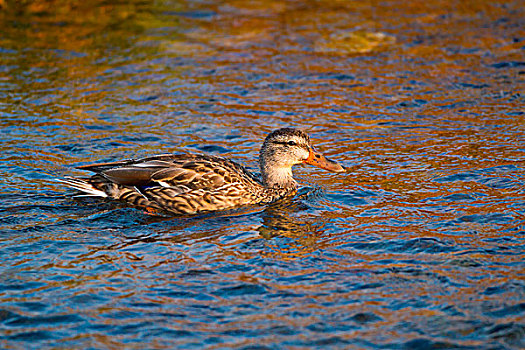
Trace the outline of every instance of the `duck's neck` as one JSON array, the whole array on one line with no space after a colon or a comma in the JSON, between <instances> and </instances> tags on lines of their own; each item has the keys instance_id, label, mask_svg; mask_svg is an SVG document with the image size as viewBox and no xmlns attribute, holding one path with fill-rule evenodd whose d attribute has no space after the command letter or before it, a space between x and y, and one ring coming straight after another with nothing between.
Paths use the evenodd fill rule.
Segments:
<instances>
[{"instance_id":1,"label":"duck's neck","mask_svg":"<svg viewBox=\"0 0 525 350\"><path fill-rule=\"evenodd\" d=\"M293 179L293 175L291 166L280 166L277 164L267 161L261 157L260 160L260 168L262 176L263 183L266 188L292 189L296 189L298 183Z\"/></svg>"}]
</instances>

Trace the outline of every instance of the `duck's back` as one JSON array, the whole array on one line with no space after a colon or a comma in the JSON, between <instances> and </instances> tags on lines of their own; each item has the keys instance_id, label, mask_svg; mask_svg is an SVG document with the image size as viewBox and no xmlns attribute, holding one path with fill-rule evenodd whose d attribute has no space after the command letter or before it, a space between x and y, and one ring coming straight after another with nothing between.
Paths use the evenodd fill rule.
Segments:
<instances>
[{"instance_id":1,"label":"duck's back","mask_svg":"<svg viewBox=\"0 0 525 350\"><path fill-rule=\"evenodd\" d=\"M127 160L118 162L94 164L79 167L79 169L92 171L97 174L85 180L96 190L104 192L109 197L127 202L133 205L151 210L161 210L179 214L194 214L200 212L227 209L241 205L258 203L264 200L265 190L259 180L239 164L221 157L202 155L162 155L135 160Z\"/></svg>"}]
</instances>

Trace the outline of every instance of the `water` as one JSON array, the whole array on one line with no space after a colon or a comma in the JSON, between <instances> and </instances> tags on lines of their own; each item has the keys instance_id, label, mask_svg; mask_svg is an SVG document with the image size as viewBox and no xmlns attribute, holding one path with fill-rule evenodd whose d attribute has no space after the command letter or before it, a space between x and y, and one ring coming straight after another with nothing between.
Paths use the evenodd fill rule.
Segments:
<instances>
[{"instance_id":1,"label":"water","mask_svg":"<svg viewBox=\"0 0 525 350\"><path fill-rule=\"evenodd\" d=\"M0 348L49 348L290 349L309 348L410 349L449 348L476 349L519 349L525 347L525 293L523 249L525 214L524 9L520 1L405 2L282 1L119 1L85 0L81 2L35 2L23 6L1 1L0 26L0 150ZM272 205L188 218L157 218L120 204L91 199L76 199L53 178L81 174L73 165L173 152L194 152L227 156L256 170L259 145L268 132L283 125L307 129L317 149L349 168L345 175L332 174L310 167L297 167L294 173L303 186L296 196Z\"/></svg>"}]
</instances>

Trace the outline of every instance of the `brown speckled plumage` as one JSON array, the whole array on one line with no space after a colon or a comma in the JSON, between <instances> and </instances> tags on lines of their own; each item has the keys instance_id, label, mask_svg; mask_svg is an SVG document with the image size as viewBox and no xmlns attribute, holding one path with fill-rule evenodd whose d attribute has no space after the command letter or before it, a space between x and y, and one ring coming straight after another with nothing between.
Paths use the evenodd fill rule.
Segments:
<instances>
[{"instance_id":1,"label":"brown speckled plumage","mask_svg":"<svg viewBox=\"0 0 525 350\"><path fill-rule=\"evenodd\" d=\"M229 209L243 205L272 202L295 191L296 183L292 177L291 166L301 163L312 164L331 171L338 172L345 171L342 167L318 154L313 150L307 134L297 129L284 128L275 131L266 138L261 149L260 162L262 181L257 178L240 165L230 160L220 157L205 155L161 155L140 159L80 166L79 169L91 171L96 174L89 178L68 178L60 181L71 187L84 192L88 196L97 196L115 199L152 212L169 212L175 214L195 214L201 212Z\"/></svg>"}]
</instances>

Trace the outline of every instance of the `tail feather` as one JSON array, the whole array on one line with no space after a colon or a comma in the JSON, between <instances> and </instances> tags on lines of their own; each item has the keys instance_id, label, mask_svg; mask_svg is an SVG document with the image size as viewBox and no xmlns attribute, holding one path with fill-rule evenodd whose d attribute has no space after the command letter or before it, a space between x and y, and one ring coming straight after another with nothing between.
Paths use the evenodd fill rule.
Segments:
<instances>
[{"instance_id":1,"label":"tail feather","mask_svg":"<svg viewBox=\"0 0 525 350\"><path fill-rule=\"evenodd\" d=\"M77 197L88 197L93 196L98 197L102 197L106 198L109 197L107 193L98 189L94 188L92 184L83 179L70 177L67 177L63 179L55 179L59 182L64 184L69 187L74 189L85 193L84 195L80 195Z\"/></svg>"}]
</instances>

